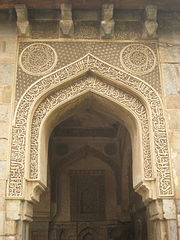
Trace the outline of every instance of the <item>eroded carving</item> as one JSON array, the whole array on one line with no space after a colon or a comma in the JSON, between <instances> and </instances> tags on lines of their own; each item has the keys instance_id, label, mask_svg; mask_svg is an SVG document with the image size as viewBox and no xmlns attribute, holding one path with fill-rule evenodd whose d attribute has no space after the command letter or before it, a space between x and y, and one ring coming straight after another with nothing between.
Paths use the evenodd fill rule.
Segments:
<instances>
[{"instance_id":1,"label":"eroded carving","mask_svg":"<svg viewBox=\"0 0 180 240\"><path fill-rule=\"evenodd\" d=\"M46 93L53 87L58 86L65 81L70 78L76 77L84 71L90 70L112 80L123 83L131 89L140 93L144 98L148 104L152 122L152 129L154 137L154 145L156 156L156 165L158 177L159 191L159 195L164 196L168 196L173 194L173 190L170 170L165 122L160 99L155 91L147 84L140 79L132 76L98 59L91 55L87 55L79 60L61 69L45 78L42 78L29 88L23 96L17 108L15 120L15 124L13 128L11 163L9 187L9 196L15 197L22 196L23 192L23 183L25 154L26 136L27 124L30 107L37 101L39 94ZM87 78L86 81L80 80L65 88L61 89L61 95L57 92L53 93L55 98L50 95L39 104L33 119L32 136L38 136L39 132L39 128L35 126L40 126L42 120L49 110L58 101L62 101L72 97L87 89L92 89L101 94L117 101L123 101L125 108L130 109L136 114L142 123L143 137L143 149L145 162L144 163L145 178L152 175L151 155L149 145L149 123L146 122L147 116L146 109L140 101L136 97L95 78ZM38 153L38 149L36 144L37 138L35 138L32 143L31 147L34 146L31 150L31 162L37 162L36 158ZM35 163L31 166L31 170L36 176L37 169Z\"/></svg>"},{"instance_id":2,"label":"eroded carving","mask_svg":"<svg viewBox=\"0 0 180 240\"><path fill-rule=\"evenodd\" d=\"M17 18L17 23L18 35L21 36L29 37L31 33L30 28L29 20L28 17L28 13L27 8L25 4L16 4L15 7Z\"/></svg>"},{"instance_id":3,"label":"eroded carving","mask_svg":"<svg viewBox=\"0 0 180 240\"><path fill-rule=\"evenodd\" d=\"M145 9L145 13L146 17L144 24L144 30L143 28L142 38L146 39L150 38L152 39L157 37L157 30L158 26L157 19L157 6L155 5L147 5Z\"/></svg>"},{"instance_id":4,"label":"eroded carving","mask_svg":"<svg viewBox=\"0 0 180 240\"><path fill-rule=\"evenodd\" d=\"M102 9L102 14L101 29L100 28L101 32L101 37L104 38L112 38L114 34L114 29L115 23L113 17L113 8L114 8L113 4L103 4Z\"/></svg>"}]
</instances>

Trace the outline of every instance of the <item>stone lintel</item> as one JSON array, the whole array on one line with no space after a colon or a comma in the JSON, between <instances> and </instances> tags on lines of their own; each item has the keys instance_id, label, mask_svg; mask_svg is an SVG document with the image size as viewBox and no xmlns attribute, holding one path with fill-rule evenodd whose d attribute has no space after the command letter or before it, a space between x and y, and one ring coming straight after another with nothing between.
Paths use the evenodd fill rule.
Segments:
<instances>
[{"instance_id":1,"label":"stone lintel","mask_svg":"<svg viewBox=\"0 0 180 240\"><path fill-rule=\"evenodd\" d=\"M16 4L15 7L17 18L17 23L18 35L21 36L27 37L30 36L30 26L28 18L28 13L27 8L25 4Z\"/></svg>"}]
</instances>

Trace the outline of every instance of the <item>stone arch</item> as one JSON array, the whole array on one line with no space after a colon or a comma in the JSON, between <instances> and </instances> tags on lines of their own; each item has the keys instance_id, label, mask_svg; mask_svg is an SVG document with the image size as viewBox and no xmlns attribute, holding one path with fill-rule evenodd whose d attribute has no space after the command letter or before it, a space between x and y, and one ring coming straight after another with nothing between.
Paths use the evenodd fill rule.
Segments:
<instances>
[{"instance_id":1,"label":"stone arch","mask_svg":"<svg viewBox=\"0 0 180 240\"><path fill-rule=\"evenodd\" d=\"M166 128L161 99L155 90L149 85L142 80L106 63L90 54L88 54L77 61L57 71L42 78L30 86L21 98L18 104L15 112L14 123L12 131L12 139L9 182L8 193L8 197L15 198L20 198L24 196L24 189L25 177L32 182L40 181L38 173L39 163L39 147L38 143L39 139L39 133L48 115L53 113L53 109L57 108L67 103L76 97L91 92L106 98L115 103L127 111L136 121L137 125L141 125L141 142L143 150L144 174L144 179L146 182L154 180L157 176L158 197L173 196L173 188L167 142ZM25 168L30 169L30 176L26 175ZM155 166L152 166L153 161L152 156L155 155ZM30 164L25 162L30 155ZM148 190L148 184L142 185ZM27 144L30 140L30 145ZM155 176L153 173L154 168Z\"/></svg>"}]
</instances>

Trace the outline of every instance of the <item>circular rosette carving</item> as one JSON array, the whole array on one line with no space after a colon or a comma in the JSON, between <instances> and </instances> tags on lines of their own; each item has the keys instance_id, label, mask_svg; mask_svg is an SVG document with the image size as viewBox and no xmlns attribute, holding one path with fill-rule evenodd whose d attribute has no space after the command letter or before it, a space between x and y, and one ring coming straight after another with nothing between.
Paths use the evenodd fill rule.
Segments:
<instances>
[{"instance_id":1,"label":"circular rosette carving","mask_svg":"<svg viewBox=\"0 0 180 240\"><path fill-rule=\"evenodd\" d=\"M21 53L19 62L22 69L22 70L28 74L33 75L39 76L40 75L44 75L50 72L55 66L57 62L57 55L55 51L52 47L47 44L38 43L34 43L29 46L26 47Z\"/></svg>"},{"instance_id":2,"label":"circular rosette carving","mask_svg":"<svg viewBox=\"0 0 180 240\"><path fill-rule=\"evenodd\" d=\"M156 57L154 53L151 48L142 44L130 44L123 48L120 54L120 60L122 65L126 71L136 75L141 75L146 74L150 72L155 68L156 62Z\"/></svg>"}]
</instances>

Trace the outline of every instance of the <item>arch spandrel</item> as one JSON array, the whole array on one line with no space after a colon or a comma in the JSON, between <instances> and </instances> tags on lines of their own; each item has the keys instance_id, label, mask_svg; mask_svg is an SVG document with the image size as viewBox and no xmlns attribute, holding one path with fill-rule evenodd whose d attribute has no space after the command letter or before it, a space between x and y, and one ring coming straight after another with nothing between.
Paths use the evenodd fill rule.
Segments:
<instances>
[{"instance_id":1,"label":"arch spandrel","mask_svg":"<svg viewBox=\"0 0 180 240\"><path fill-rule=\"evenodd\" d=\"M33 129L33 120L31 121L35 116L34 110L36 111L43 102L49 98L53 100L52 94L55 89L68 84L69 80L77 78L86 72L90 71L101 77L123 85L124 89L128 89L130 98L133 99L135 95L138 102L143 102L142 105L147 110L146 114L150 117L149 130L154 136L152 140L155 152L156 160L156 165L158 177L158 184L159 196L170 196L173 194L173 190L167 144L166 130L161 101L158 95L154 89L142 80L112 66L89 54L79 60L57 71L42 78L30 86L20 100L15 113L14 125L12 133L12 146L10 172L9 187L8 197L21 197L23 194L23 180L25 172L26 142L28 138L26 130L28 125ZM106 85L103 91L101 86L101 95L109 96L110 92L114 94L120 88L115 86L112 92L112 85L109 89L109 85L102 80L101 83ZM35 123L40 126L42 120L44 116L42 111L41 113L42 118L38 118ZM72 85L69 89L69 94L73 93ZM94 90L98 92L99 82ZM147 124L144 124L144 131L147 131ZM79 86L81 88L84 82L82 80ZM151 153L144 152L144 154L149 154L151 160ZM143 117L139 111L139 118ZM34 152L38 153L38 149L34 149ZM129 102L133 109L133 104ZM61 92L61 97L63 96L63 92ZM148 137L148 131L145 137ZM138 114L137 108L135 113ZM51 105L51 101L47 102ZM149 147L151 140L149 139ZM89 88L92 88L92 84ZM123 107L127 108L129 107L125 106ZM37 177L32 179L37 179Z\"/></svg>"}]
</instances>

